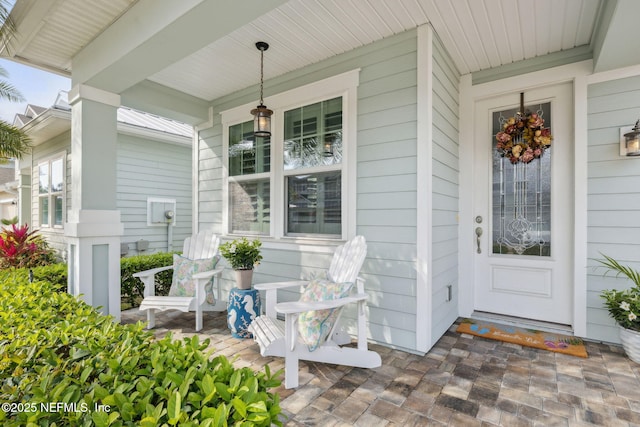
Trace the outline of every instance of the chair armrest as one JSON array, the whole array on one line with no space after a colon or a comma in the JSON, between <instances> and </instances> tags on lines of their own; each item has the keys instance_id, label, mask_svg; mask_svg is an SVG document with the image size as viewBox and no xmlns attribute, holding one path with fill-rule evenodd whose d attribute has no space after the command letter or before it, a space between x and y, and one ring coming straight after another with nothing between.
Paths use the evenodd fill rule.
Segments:
<instances>
[{"instance_id":1,"label":"chair armrest","mask_svg":"<svg viewBox=\"0 0 640 427\"><path fill-rule=\"evenodd\" d=\"M155 274L166 270L173 269L173 265L169 265L171 266L160 267L143 271L142 272L134 273L133 276L140 279L144 285L144 289L143 293L144 297L151 296L155 295Z\"/></svg>"},{"instance_id":2,"label":"chair armrest","mask_svg":"<svg viewBox=\"0 0 640 427\"><path fill-rule=\"evenodd\" d=\"M193 273L192 278L198 280L205 279L209 279L216 275L220 274L224 269L225 268L220 268L212 270L211 270L194 274Z\"/></svg>"},{"instance_id":3,"label":"chair armrest","mask_svg":"<svg viewBox=\"0 0 640 427\"><path fill-rule=\"evenodd\" d=\"M133 277L140 278L142 278L141 279L145 277L152 276L160 272L165 271L171 269L173 269L173 265L169 265L169 266L160 267L151 269L136 273L133 274Z\"/></svg>"},{"instance_id":4,"label":"chair armrest","mask_svg":"<svg viewBox=\"0 0 640 427\"><path fill-rule=\"evenodd\" d=\"M316 310L320 310L331 309L343 306L347 304L366 300L369 296L366 294L355 294L346 297L333 300L301 302L302 301L286 302L276 304L275 308L278 313L289 314L301 313Z\"/></svg>"},{"instance_id":5,"label":"chair armrest","mask_svg":"<svg viewBox=\"0 0 640 427\"><path fill-rule=\"evenodd\" d=\"M275 306L277 302L277 290L282 289L304 286L308 284L310 281L302 280L296 280L292 281L275 282L267 283L262 283L254 285L254 289L261 291L265 291L265 312L268 317L275 318L276 316Z\"/></svg>"},{"instance_id":6,"label":"chair armrest","mask_svg":"<svg viewBox=\"0 0 640 427\"><path fill-rule=\"evenodd\" d=\"M260 291L264 291L282 289L299 286L304 286L310 282L307 280L298 280L294 281L288 281L267 283L263 283L255 284L253 288Z\"/></svg>"}]
</instances>

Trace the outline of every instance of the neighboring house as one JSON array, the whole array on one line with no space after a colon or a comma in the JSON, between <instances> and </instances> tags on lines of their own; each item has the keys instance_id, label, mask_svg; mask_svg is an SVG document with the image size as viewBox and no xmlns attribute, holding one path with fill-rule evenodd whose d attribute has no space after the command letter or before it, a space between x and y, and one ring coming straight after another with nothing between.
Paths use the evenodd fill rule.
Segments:
<instances>
[{"instance_id":1,"label":"neighboring house","mask_svg":"<svg viewBox=\"0 0 640 427\"><path fill-rule=\"evenodd\" d=\"M83 192L75 192L65 230L72 253L72 290L94 305L103 305L117 317L119 284L92 273L97 269L117 274L113 247L118 245L121 208L115 201L116 187L110 184L103 191L106 198L96 200L97 176L115 177L116 111L122 104L196 125L197 139L194 154L194 229L212 229L226 240L239 236L258 236L264 241L264 258L254 277L261 282L307 277L327 266L335 246L359 233L368 240L368 255L361 273L369 293L368 332L372 341L413 352L427 352L459 316L505 316L527 326L543 324L595 340L618 341L617 331L598 295L603 288L629 286L626 282L603 277L592 259L605 253L639 268L640 157L626 157L619 138L640 116L640 39L634 34L640 3L634 0L538 0L526 3L473 0L418 0L337 2L329 0L300 0L221 4L214 0L163 3L132 1L45 2L17 0L13 13L19 32L11 58L73 77L71 143L83 149L71 164L72 174L82 177ZM522 93L524 108L541 114L554 137L542 158L516 167L497 154L495 136L520 107ZM273 111L271 139L253 139L250 121L260 93L260 54L254 44L262 40L272 45L264 54L264 103ZM234 285L227 270L224 289ZM109 286L109 295L96 291Z\"/></svg>"},{"instance_id":2,"label":"neighboring house","mask_svg":"<svg viewBox=\"0 0 640 427\"><path fill-rule=\"evenodd\" d=\"M15 179L15 162L12 158L5 163L0 163L0 219L11 220L17 216L17 202L18 200L17 183Z\"/></svg>"},{"instance_id":3,"label":"neighboring house","mask_svg":"<svg viewBox=\"0 0 640 427\"><path fill-rule=\"evenodd\" d=\"M117 170L117 205L122 213L123 229L121 251L122 256L180 249L184 238L192 234L192 186L191 171L193 126L123 107L118 109ZM71 110L67 100L67 93L62 90L51 108L28 105L24 114L16 116L14 124L27 133L32 140L31 155L19 162L18 171L21 194L19 221L37 229L60 254L65 259L68 245L64 235L64 226L71 208L72 192L79 188L72 180L71 150ZM165 210L172 210L175 214L169 227L165 214Z\"/></svg>"}]
</instances>

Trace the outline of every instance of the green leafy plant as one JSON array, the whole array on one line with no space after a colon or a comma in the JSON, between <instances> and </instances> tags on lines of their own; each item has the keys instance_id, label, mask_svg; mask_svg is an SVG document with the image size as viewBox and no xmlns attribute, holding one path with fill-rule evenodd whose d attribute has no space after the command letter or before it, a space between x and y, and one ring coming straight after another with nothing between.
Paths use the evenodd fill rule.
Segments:
<instances>
[{"instance_id":1,"label":"green leafy plant","mask_svg":"<svg viewBox=\"0 0 640 427\"><path fill-rule=\"evenodd\" d=\"M132 277L135 273L149 269L171 265L173 261L173 253L156 253L154 254L133 256L121 259L121 309L126 309L138 306L143 297L144 286L138 278ZM61 263L40 266L10 269L0 269L0 281L13 279L17 277L26 280L31 272L35 281L47 281L54 285L56 289L63 291L67 290L68 270L68 265ZM156 295L168 295L172 279L172 269L156 274Z\"/></svg>"},{"instance_id":2,"label":"green leafy plant","mask_svg":"<svg viewBox=\"0 0 640 427\"><path fill-rule=\"evenodd\" d=\"M34 281L47 281L55 291L66 291L67 289L68 265L61 263L48 265L30 268L6 269L0 271L0 282L21 282L28 281L30 274Z\"/></svg>"},{"instance_id":3,"label":"green leafy plant","mask_svg":"<svg viewBox=\"0 0 640 427\"><path fill-rule=\"evenodd\" d=\"M152 254L127 257L121 259L121 303L123 309L140 306L139 305L144 296L144 286L140 279L133 277L133 274L150 269L171 265L173 264L173 253L164 252ZM173 270L168 270L155 274L156 295L168 295L172 280Z\"/></svg>"},{"instance_id":4,"label":"green leafy plant","mask_svg":"<svg viewBox=\"0 0 640 427\"><path fill-rule=\"evenodd\" d=\"M42 236L38 234L37 230L29 231L28 223L20 226L13 224L8 227L2 229L0 233L0 268L14 268L33 267L50 264L55 262L55 254Z\"/></svg>"},{"instance_id":5,"label":"green leafy plant","mask_svg":"<svg viewBox=\"0 0 640 427\"><path fill-rule=\"evenodd\" d=\"M617 261L609 256L603 255L604 259L595 260L603 266L607 268L607 272L611 271L616 273L616 277L623 276L632 281L634 285L630 288L623 290L610 289L601 292L601 296L605 301L605 305L608 310L610 316L615 320L617 324L624 328L640 332L640 272L628 266L622 265Z\"/></svg>"},{"instance_id":6,"label":"green leafy plant","mask_svg":"<svg viewBox=\"0 0 640 427\"><path fill-rule=\"evenodd\" d=\"M0 283L0 422L4 426L47 425L102 426L157 426L161 425L242 426L281 426L279 396L268 391L280 385L281 372L271 373L268 367L258 373L247 367L237 368L224 356L211 357L208 340L202 341L196 336L175 340L169 335L157 341L141 322L134 325L119 325L109 316L103 316L92 307L66 293L54 292L50 284L45 282L29 283L23 277Z\"/></svg>"},{"instance_id":7,"label":"green leafy plant","mask_svg":"<svg viewBox=\"0 0 640 427\"><path fill-rule=\"evenodd\" d=\"M259 264L262 259L260 248L262 244L260 240L256 239L250 242L247 238L243 237L220 245L220 252L224 258L228 261L233 269L238 270L245 270L252 269Z\"/></svg>"}]
</instances>

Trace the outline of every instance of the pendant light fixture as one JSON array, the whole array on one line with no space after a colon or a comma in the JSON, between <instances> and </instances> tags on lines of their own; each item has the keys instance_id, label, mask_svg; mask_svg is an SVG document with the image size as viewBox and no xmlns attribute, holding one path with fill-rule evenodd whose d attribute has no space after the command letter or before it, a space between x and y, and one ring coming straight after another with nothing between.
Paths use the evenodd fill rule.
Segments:
<instances>
[{"instance_id":1,"label":"pendant light fixture","mask_svg":"<svg viewBox=\"0 0 640 427\"><path fill-rule=\"evenodd\" d=\"M254 135L257 137L270 137L271 133L270 130L272 110L268 109L263 102L263 59L264 53L269 47L268 43L260 41L256 43L256 48L261 51L260 84L260 104L255 109L251 110L251 113L254 117Z\"/></svg>"}]
</instances>

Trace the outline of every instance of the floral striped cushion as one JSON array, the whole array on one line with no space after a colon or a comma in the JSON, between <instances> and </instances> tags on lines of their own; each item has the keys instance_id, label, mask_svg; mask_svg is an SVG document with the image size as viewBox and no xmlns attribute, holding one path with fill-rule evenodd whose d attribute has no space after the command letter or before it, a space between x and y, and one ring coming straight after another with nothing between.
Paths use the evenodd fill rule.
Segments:
<instances>
[{"instance_id":1,"label":"floral striped cushion","mask_svg":"<svg viewBox=\"0 0 640 427\"><path fill-rule=\"evenodd\" d=\"M213 270L219 260L218 256L211 258L194 260L174 254L173 259L173 275L172 284L169 293L170 296L195 296L195 281L191 279L193 274Z\"/></svg>"},{"instance_id":2,"label":"floral striped cushion","mask_svg":"<svg viewBox=\"0 0 640 427\"><path fill-rule=\"evenodd\" d=\"M339 314L338 309L328 309L324 310L317 310L301 313L298 320L298 328L301 339L309 349L309 351L314 351L325 342ZM313 279L305 288L299 300L305 302L334 300L348 296L353 283L349 282L341 283L336 283L329 280L321 279Z\"/></svg>"}]
</instances>

